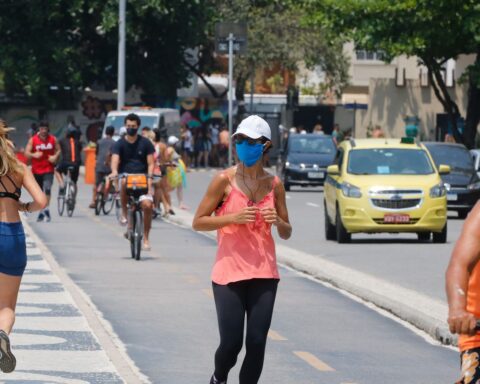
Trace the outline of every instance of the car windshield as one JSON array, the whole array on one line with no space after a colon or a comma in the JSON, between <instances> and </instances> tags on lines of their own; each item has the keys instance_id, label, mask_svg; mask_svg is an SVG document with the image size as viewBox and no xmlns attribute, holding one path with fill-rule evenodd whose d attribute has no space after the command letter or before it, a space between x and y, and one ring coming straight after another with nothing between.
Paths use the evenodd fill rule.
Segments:
<instances>
[{"instance_id":1,"label":"car windshield","mask_svg":"<svg viewBox=\"0 0 480 384\"><path fill-rule=\"evenodd\" d=\"M446 145L430 145L427 147L434 161L437 166L441 165L441 164L450 166L451 172L464 173L470 173L474 172L474 165L473 160L470 154L467 149L460 146Z\"/></svg>"},{"instance_id":2,"label":"car windshield","mask_svg":"<svg viewBox=\"0 0 480 384\"><path fill-rule=\"evenodd\" d=\"M349 154L348 166L347 170L349 174L366 175L423 175L432 174L434 170L427 154L424 150L401 149L379 148L373 148L371 149L361 149L351 150Z\"/></svg>"},{"instance_id":3,"label":"car windshield","mask_svg":"<svg viewBox=\"0 0 480 384\"><path fill-rule=\"evenodd\" d=\"M120 128L124 126L124 122L125 116L120 116L108 116L105 122L105 127L110 126L114 126L115 130L115 135L119 135ZM158 119L156 116L151 116L139 115L141 120L141 124L140 129L146 126L150 127L152 129L159 128L157 123Z\"/></svg>"},{"instance_id":4,"label":"car windshield","mask_svg":"<svg viewBox=\"0 0 480 384\"><path fill-rule=\"evenodd\" d=\"M330 154L334 154L336 150L335 146L332 139L328 137L321 137L306 136L302 137L291 137L289 145L290 152L297 153L307 153Z\"/></svg>"}]
</instances>

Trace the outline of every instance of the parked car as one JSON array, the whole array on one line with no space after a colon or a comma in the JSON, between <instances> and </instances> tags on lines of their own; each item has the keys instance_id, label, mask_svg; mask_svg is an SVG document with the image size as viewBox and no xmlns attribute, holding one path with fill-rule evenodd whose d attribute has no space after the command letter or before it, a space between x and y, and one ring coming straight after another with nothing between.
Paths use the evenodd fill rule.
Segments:
<instances>
[{"instance_id":1,"label":"parked car","mask_svg":"<svg viewBox=\"0 0 480 384\"><path fill-rule=\"evenodd\" d=\"M444 181L447 191L448 210L457 211L460 218L465 218L480 197L480 179L475 170L473 159L467 148L461 144L457 144L440 142L425 142L424 144L427 148L436 164L445 164L450 166L451 170L450 174L441 176Z\"/></svg>"},{"instance_id":2,"label":"parked car","mask_svg":"<svg viewBox=\"0 0 480 384\"><path fill-rule=\"evenodd\" d=\"M476 172L480 179L480 149L474 149L469 151L473 159L474 165Z\"/></svg>"},{"instance_id":3,"label":"parked car","mask_svg":"<svg viewBox=\"0 0 480 384\"><path fill-rule=\"evenodd\" d=\"M327 170L328 174L324 189L325 235L327 240L336 240L340 243L350 242L352 233L409 232L417 233L418 239L422 241L430 240L432 233L434 243L445 243L447 238L447 211L446 190L440 176L449 172L449 167L445 165L436 166L426 148L409 137L404 139L376 139L348 140L341 143L333 165L329 166Z\"/></svg>"},{"instance_id":4,"label":"parked car","mask_svg":"<svg viewBox=\"0 0 480 384\"><path fill-rule=\"evenodd\" d=\"M325 180L327 167L332 164L337 151L336 146L331 136L327 135L311 134L290 134L280 155L277 161L277 173L281 178L286 190L289 191L292 185L311 186L322 186Z\"/></svg>"}]
</instances>

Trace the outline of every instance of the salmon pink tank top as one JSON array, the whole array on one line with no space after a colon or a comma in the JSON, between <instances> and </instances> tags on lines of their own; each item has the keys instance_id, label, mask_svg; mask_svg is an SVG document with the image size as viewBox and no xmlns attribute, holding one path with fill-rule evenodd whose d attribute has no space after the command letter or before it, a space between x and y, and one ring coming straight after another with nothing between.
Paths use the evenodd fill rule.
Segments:
<instances>
[{"instance_id":1,"label":"salmon pink tank top","mask_svg":"<svg viewBox=\"0 0 480 384\"><path fill-rule=\"evenodd\" d=\"M276 257L275 246L271 231L271 224L266 223L260 213L258 212L254 223L240 224L231 224L222 228L217 231L218 248L216 258L211 277L213 282L221 285L244 280L259 278L279 279ZM230 179L231 191L215 214L219 216L237 212L248 206L250 200ZM275 207L274 189L280 180L275 176L271 191L260 201L253 205L259 208Z\"/></svg>"},{"instance_id":2,"label":"salmon pink tank top","mask_svg":"<svg viewBox=\"0 0 480 384\"><path fill-rule=\"evenodd\" d=\"M474 314L475 318L480 318L480 263L477 263L472 272L469 280L467 294L467 304L466 308L467 312ZM480 334L476 333L474 336L462 335L459 336L459 349L462 351L480 347Z\"/></svg>"}]
</instances>

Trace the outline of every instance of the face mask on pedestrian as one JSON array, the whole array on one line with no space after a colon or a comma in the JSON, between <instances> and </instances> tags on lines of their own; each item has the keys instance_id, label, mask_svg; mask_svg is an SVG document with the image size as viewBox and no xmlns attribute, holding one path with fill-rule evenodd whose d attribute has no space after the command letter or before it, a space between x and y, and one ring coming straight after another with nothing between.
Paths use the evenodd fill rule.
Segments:
<instances>
[{"instance_id":1,"label":"face mask on pedestrian","mask_svg":"<svg viewBox=\"0 0 480 384\"><path fill-rule=\"evenodd\" d=\"M132 137L136 135L138 130L137 128L127 128L127 135Z\"/></svg>"},{"instance_id":2,"label":"face mask on pedestrian","mask_svg":"<svg viewBox=\"0 0 480 384\"><path fill-rule=\"evenodd\" d=\"M239 159L246 167L250 167L254 165L261 157L263 153L264 149L264 144L260 143L254 143L250 144L247 140L244 140L240 143L236 142L236 149Z\"/></svg>"}]
</instances>

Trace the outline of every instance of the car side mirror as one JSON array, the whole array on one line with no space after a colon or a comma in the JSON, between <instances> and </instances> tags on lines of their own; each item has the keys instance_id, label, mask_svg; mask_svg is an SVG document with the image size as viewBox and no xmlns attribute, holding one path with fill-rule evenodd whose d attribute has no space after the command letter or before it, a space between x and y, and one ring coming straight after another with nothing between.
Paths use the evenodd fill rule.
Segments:
<instances>
[{"instance_id":1,"label":"car side mirror","mask_svg":"<svg viewBox=\"0 0 480 384\"><path fill-rule=\"evenodd\" d=\"M445 175L450 173L451 171L451 170L450 166L446 165L440 165L438 170L440 175Z\"/></svg>"},{"instance_id":2,"label":"car side mirror","mask_svg":"<svg viewBox=\"0 0 480 384\"><path fill-rule=\"evenodd\" d=\"M338 165L331 165L327 167L327 174L330 175L340 175L340 170Z\"/></svg>"}]
</instances>

